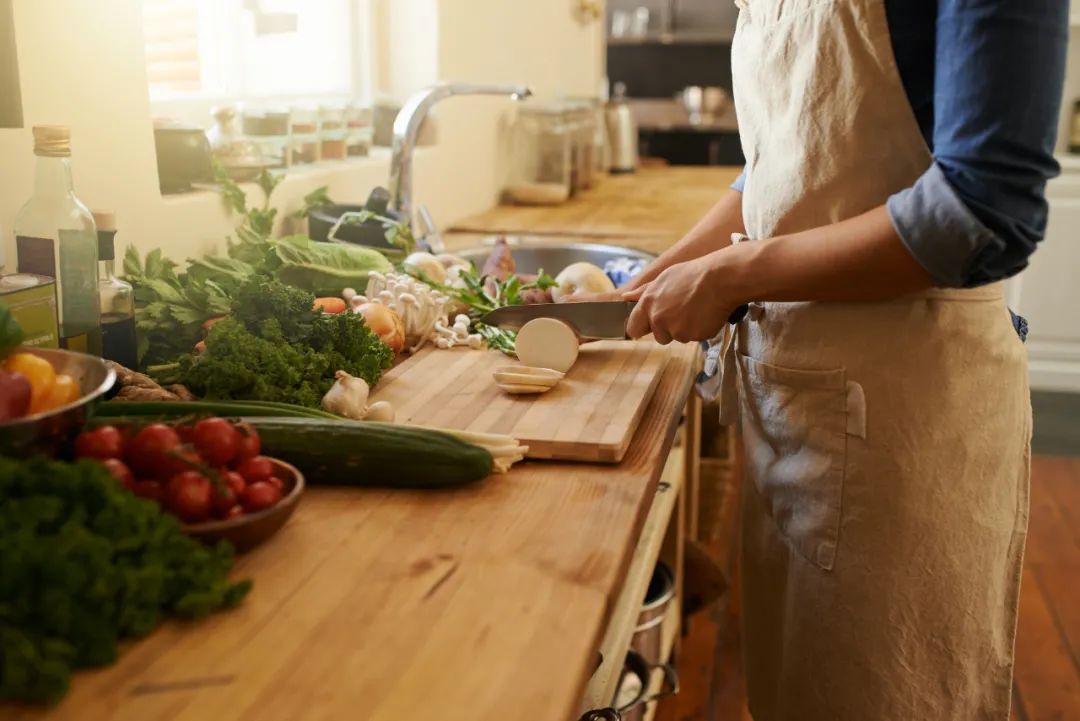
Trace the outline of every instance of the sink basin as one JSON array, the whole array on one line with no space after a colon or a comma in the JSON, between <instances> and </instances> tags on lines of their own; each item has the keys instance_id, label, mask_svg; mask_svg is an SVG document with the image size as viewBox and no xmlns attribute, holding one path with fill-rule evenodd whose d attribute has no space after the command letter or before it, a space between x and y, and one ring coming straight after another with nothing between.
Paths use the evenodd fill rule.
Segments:
<instances>
[{"instance_id":1,"label":"sink basin","mask_svg":"<svg viewBox=\"0 0 1080 721\"><path fill-rule=\"evenodd\" d=\"M507 236L507 240L514 258L518 273L534 274L542 270L554 276L564 268L576 262L589 262L603 268L607 261L626 257L648 261L655 259L654 255L627 247L596 243L573 243L558 239ZM491 251L495 238L493 237L483 245L454 253L480 268Z\"/></svg>"}]
</instances>

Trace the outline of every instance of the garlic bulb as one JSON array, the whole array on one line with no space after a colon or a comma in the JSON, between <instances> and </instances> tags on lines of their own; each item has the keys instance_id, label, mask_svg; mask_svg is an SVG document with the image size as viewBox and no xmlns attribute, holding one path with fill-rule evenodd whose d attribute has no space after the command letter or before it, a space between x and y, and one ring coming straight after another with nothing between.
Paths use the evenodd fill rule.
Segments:
<instances>
[{"instance_id":1,"label":"garlic bulb","mask_svg":"<svg viewBox=\"0 0 1080 721\"><path fill-rule=\"evenodd\" d=\"M382 422L393 423L395 416L395 412L393 407L388 401L379 401L372 404L367 408L364 420L372 422Z\"/></svg>"},{"instance_id":2,"label":"garlic bulb","mask_svg":"<svg viewBox=\"0 0 1080 721\"><path fill-rule=\"evenodd\" d=\"M338 370L335 374L335 383L324 396L321 402L323 409L336 415L355 420L363 420L367 412L367 402L369 394L369 385L361 378L354 377L342 370Z\"/></svg>"}]
</instances>

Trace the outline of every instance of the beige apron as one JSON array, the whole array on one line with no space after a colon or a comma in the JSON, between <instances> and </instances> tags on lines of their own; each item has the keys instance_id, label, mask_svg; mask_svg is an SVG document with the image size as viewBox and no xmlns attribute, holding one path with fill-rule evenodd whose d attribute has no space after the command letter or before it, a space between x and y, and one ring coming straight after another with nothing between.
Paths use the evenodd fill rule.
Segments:
<instances>
[{"instance_id":1,"label":"beige apron","mask_svg":"<svg viewBox=\"0 0 1080 721\"><path fill-rule=\"evenodd\" d=\"M742 548L744 647L751 713L756 721L1000 721L1008 719L1018 592L1028 510L1030 410L1024 349L1012 326L999 284L974 290L937 290L880 303L768 303L752 305L750 316L727 338L721 400L726 412L740 401L747 459ZM932 161L897 74L882 0L738 0L741 8L733 49L734 92L747 166L743 208L748 236L757 239L833 223L869 210L915 181Z\"/></svg>"}]
</instances>

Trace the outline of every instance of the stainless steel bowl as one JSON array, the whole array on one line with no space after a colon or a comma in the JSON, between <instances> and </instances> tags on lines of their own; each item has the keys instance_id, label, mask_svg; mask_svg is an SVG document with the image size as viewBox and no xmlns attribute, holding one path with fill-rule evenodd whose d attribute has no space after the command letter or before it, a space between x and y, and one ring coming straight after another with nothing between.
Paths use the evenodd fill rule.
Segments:
<instances>
[{"instance_id":1,"label":"stainless steel bowl","mask_svg":"<svg viewBox=\"0 0 1080 721\"><path fill-rule=\"evenodd\" d=\"M507 240L519 273L534 274L542 270L554 276L564 268L576 262L589 262L603 268L606 262L620 258L630 258L652 261L656 256L640 250L619 246L597 243L569 243L562 239L547 239L540 237L508 236ZM453 254L473 262L479 269L491 250L494 237L483 245Z\"/></svg>"},{"instance_id":2,"label":"stainless steel bowl","mask_svg":"<svg viewBox=\"0 0 1080 721\"><path fill-rule=\"evenodd\" d=\"M28 352L49 361L58 374L63 373L72 377L79 383L81 395L77 401L53 410L28 416L10 422L0 422L0 455L22 457L39 454L59 455L76 434L81 430L96 404L115 382L115 372L99 357L65 350L53 349L20 348L18 352Z\"/></svg>"}]
</instances>

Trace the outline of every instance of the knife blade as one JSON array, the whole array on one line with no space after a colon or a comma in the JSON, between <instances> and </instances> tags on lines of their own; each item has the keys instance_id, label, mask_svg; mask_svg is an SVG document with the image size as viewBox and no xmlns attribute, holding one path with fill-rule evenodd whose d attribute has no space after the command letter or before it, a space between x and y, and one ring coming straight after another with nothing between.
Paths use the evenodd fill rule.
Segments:
<instances>
[{"instance_id":1,"label":"knife blade","mask_svg":"<svg viewBox=\"0 0 1080 721\"><path fill-rule=\"evenodd\" d=\"M553 303L507 306L493 310L480 319L482 323L512 330L518 330L528 322L537 318L553 318L564 322L571 326L582 340L628 339L626 332L627 319L636 304L632 302L618 301L605 302Z\"/></svg>"},{"instance_id":2,"label":"knife blade","mask_svg":"<svg viewBox=\"0 0 1080 721\"><path fill-rule=\"evenodd\" d=\"M626 330L627 320L637 303L626 301L608 301L603 302L558 303L506 306L493 310L479 320L485 324L511 330L518 330L528 322L537 318L551 318L563 321L572 327L582 340L629 340ZM743 305L736 309L729 318L729 323L736 324L744 318L749 306Z\"/></svg>"}]
</instances>

